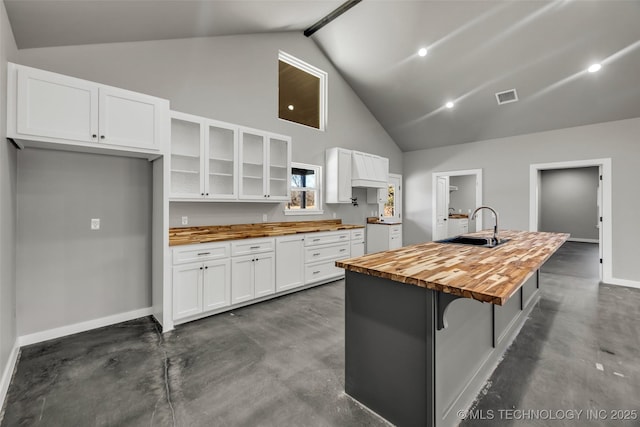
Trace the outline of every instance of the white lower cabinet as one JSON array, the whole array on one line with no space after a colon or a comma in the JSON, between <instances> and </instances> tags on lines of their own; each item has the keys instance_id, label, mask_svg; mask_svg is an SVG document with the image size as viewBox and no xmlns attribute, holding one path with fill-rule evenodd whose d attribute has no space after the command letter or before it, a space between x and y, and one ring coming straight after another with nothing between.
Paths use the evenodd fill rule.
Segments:
<instances>
[{"instance_id":1,"label":"white lower cabinet","mask_svg":"<svg viewBox=\"0 0 640 427\"><path fill-rule=\"evenodd\" d=\"M232 304L236 304L248 301L275 293L275 254L274 252L275 242L273 238L267 238L265 239L248 239L232 241L231 246L231 252L235 255L242 254L244 255L232 257L232 293Z\"/></svg>"},{"instance_id":2,"label":"white lower cabinet","mask_svg":"<svg viewBox=\"0 0 640 427\"><path fill-rule=\"evenodd\" d=\"M173 292L173 319L178 320L225 307L231 304L231 274L229 256L229 243L210 245L200 245L194 250L192 246L174 249L173 254L174 263L172 276Z\"/></svg>"},{"instance_id":3,"label":"white lower cabinet","mask_svg":"<svg viewBox=\"0 0 640 427\"><path fill-rule=\"evenodd\" d=\"M304 235L296 235L292 236L284 236L276 238L276 291L279 292L298 287L304 285Z\"/></svg>"},{"instance_id":4,"label":"white lower cabinet","mask_svg":"<svg viewBox=\"0 0 640 427\"><path fill-rule=\"evenodd\" d=\"M173 320L180 323L248 304L255 300L293 290L308 285L319 284L344 277L344 270L335 266L337 260L364 255L364 229L330 232L318 232L268 238L243 239L220 243L196 244L179 247L172 249L173 269L172 279L173 293Z\"/></svg>"},{"instance_id":5,"label":"white lower cabinet","mask_svg":"<svg viewBox=\"0 0 640 427\"><path fill-rule=\"evenodd\" d=\"M402 224L393 224L375 223L373 224L367 224L367 245L366 243L367 253L371 253L390 250L397 249L403 246L402 241Z\"/></svg>"}]
</instances>

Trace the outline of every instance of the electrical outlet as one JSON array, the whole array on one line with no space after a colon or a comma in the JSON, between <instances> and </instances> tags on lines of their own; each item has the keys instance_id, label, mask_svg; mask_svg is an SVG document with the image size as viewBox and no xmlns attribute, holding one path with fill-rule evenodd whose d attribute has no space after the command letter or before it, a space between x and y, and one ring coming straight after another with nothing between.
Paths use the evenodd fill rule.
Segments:
<instances>
[{"instance_id":1,"label":"electrical outlet","mask_svg":"<svg viewBox=\"0 0 640 427\"><path fill-rule=\"evenodd\" d=\"M263 214L262 216L262 220L263 222L267 222L268 221L268 217L267 214Z\"/></svg>"},{"instance_id":2,"label":"electrical outlet","mask_svg":"<svg viewBox=\"0 0 640 427\"><path fill-rule=\"evenodd\" d=\"M181 221L182 225L188 225L188 216L182 216Z\"/></svg>"},{"instance_id":3,"label":"electrical outlet","mask_svg":"<svg viewBox=\"0 0 640 427\"><path fill-rule=\"evenodd\" d=\"M98 218L94 218L92 219L91 220L91 230L99 230L100 228L100 219Z\"/></svg>"},{"instance_id":4,"label":"electrical outlet","mask_svg":"<svg viewBox=\"0 0 640 427\"><path fill-rule=\"evenodd\" d=\"M333 218L336 219L337 217L337 213L335 212L333 212Z\"/></svg>"}]
</instances>

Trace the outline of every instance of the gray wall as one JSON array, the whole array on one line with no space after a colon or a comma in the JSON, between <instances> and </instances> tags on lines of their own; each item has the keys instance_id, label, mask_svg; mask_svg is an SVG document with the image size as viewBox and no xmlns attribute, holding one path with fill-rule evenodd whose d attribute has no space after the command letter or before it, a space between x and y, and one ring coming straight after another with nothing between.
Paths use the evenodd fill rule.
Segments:
<instances>
[{"instance_id":1,"label":"gray wall","mask_svg":"<svg viewBox=\"0 0 640 427\"><path fill-rule=\"evenodd\" d=\"M636 213L640 211L640 198L631 196L637 193L637 184L640 180L640 169L637 162L640 157L640 118L631 119L459 145L404 153L405 208L404 229L405 242L412 243L431 240L431 222L432 172L483 168L483 202L497 209L500 214L500 228L527 230L529 226L529 177L531 164L600 158L612 158L612 222L613 278L640 281L640 267L637 262L635 236L640 235L640 223L636 218ZM485 229L490 225L490 215L484 215Z\"/></svg>"},{"instance_id":2,"label":"gray wall","mask_svg":"<svg viewBox=\"0 0 640 427\"><path fill-rule=\"evenodd\" d=\"M18 153L17 302L18 334L24 335L151 306L151 165L147 160L89 154L33 149L25 149ZM89 230L91 218L101 218L101 229L96 231Z\"/></svg>"},{"instance_id":3,"label":"gray wall","mask_svg":"<svg viewBox=\"0 0 640 427\"><path fill-rule=\"evenodd\" d=\"M297 162L324 165L324 152L326 148L339 146L377 154L390 159L390 172L402 173L402 153L393 141L312 40L297 32L128 43L20 50L16 62L48 70L158 96L169 99L173 110L194 114L293 136L292 159ZM277 119L277 57L280 49L328 72L328 123L325 132ZM366 207L366 194L361 192L359 207L327 205L323 216L283 216L283 205L210 203L203 205L171 205L171 225L181 225L177 219L186 213L190 215L190 225L199 225L194 219L206 217L206 224L230 222L237 223L262 221L262 213L267 213L269 221L331 218L334 212L346 222L363 223L371 208Z\"/></svg>"},{"instance_id":4,"label":"gray wall","mask_svg":"<svg viewBox=\"0 0 640 427\"><path fill-rule=\"evenodd\" d=\"M460 176L450 176L450 185L459 187L457 191L450 192L450 196L449 207L454 207L457 214L461 209L462 213L469 213L469 211L473 212L477 206L476 205L476 175L462 175ZM473 232L475 225L475 220L469 219L469 230Z\"/></svg>"},{"instance_id":5,"label":"gray wall","mask_svg":"<svg viewBox=\"0 0 640 427\"><path fill-rule=\"evenodd\" d=\"M17 159L15 147L3 137L0 141L0 376L4 370L13 347L16 341L16 311L15 307L16 295L16 274L15 269L16 257L15 253L16 237L16 171ZM0 5L0 135L6 135L6 86L7 60L12 60L16 53L16 46L8 21L3 1Z\"/></svg>"},{"instance_id":6,"label":"gray wall","mask_svg":"<svg viewBox=\"0 0 640 427\"><path fill-rule=\"evenodd\" d=\"M571 169L547 170L541 171L540 204L540 217L539 230L542 231L571 233L571 239L584 239L595 240L599 239L598 219L597 190L599 179L599 171L597 167L587 167Z\"/></svg>"}]
</instances>

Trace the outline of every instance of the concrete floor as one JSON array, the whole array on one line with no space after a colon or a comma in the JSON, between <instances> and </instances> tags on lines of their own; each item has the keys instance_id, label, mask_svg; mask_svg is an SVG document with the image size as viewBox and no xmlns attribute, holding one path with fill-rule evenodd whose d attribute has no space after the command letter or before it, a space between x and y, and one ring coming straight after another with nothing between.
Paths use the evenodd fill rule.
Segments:
<instances>
[{"instance_id":1,"label":"concrete floor","mask_svg":"<svg viewBox=\"0 0 640 427\"><path fill-rule=\"evenodd\" d=\"M344 395L344 282L340 281L182 326L163 336L148 317L23 348L19 364L8 394L2 426L28 425L209 426L366 426L387 424ZM640 347L640 290L597 284L597 245L567 243L544 265L542 277L543 297L493 376L473 409L476 416L494 416L491 420L465 419L461 425L512 426L639 426L640 421L588 420L584 411L578 420L513 420L522 413L498 410L640 410L640 366L636 360Z\"/></svg>"}]
</instances>

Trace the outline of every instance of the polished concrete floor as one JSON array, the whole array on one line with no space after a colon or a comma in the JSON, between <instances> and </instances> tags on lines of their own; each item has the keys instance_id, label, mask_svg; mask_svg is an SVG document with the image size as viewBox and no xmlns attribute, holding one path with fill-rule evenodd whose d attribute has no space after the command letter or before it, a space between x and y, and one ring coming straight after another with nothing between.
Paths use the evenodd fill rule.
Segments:
<instances>
[{"instance_id":1,"label":"polished concrete floor","mask_svg":"<svg viewBox=\"0 0 640 427\"><path fill-rule=\"evenodd\" d=\"M151 319L141 319L23 348L15 377L9 389L2 425L95 426L385 426L384 422L344 395L344 283L340 281L185 325L162 336ZM632 421L611 421L613 415L633 417L632 413L610 411L640 410L640 363L640 290L598 284L597 245L566 243L545 265L542 275L543 297L488 383L463 426L633 426L640 426L640 414ZM564 411L565 418L575 411L573 420L523 419L526 410L538 410L538 418L546 417L544 410Z\"/></svg>"}]
</instances>

